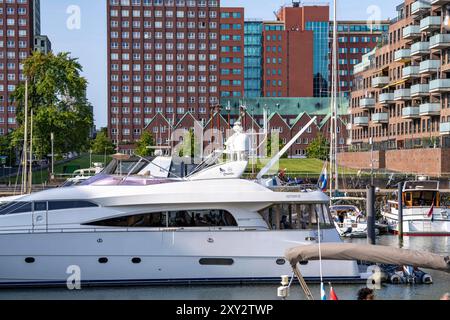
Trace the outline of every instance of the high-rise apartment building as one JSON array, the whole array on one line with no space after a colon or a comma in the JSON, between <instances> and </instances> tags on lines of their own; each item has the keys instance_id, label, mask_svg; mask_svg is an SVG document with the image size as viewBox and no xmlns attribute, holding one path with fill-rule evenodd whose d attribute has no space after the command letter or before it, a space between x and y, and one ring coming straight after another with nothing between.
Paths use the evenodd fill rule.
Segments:
<instances>
[{"instance_id":1,"label":"high-rise apartment building","mask_svg":"<svg viewBox=\"0 0 450 320\"><path fill-rule=\"evenodd\" d=\"M109 118L109 126L112 139L130 143L140 138L143 129L157 114L161 114L172 124L180 120L187 112L191 112L196 118L204 123L209 119L210 107L219 103L220 68L220 2L216 0L111 0L107 2L108 18L108 32Z\"/></svg>"},{"instance_id":2,"label":"high-rise apartment building","mask_svg":"<svg viewBox=\"0 0 450 320\"><path fill-rule=\"evenodd\" d=\"M35 47L35 37L40 35L40 0L5 0L0 2L0 106L0 135L6 134L17 128L16 117L16 106L11 101L11 95L21 81L25 81L22 71L22 61L30 56Z\"/></svg>"},{"instance_id":3,"label":"high-rise apartment building","mask_svg":"<svg viewBox=\"0 0 450 320\"><path fill-rule=\"evenodd\" d=\"M369 23L365 21L338 21L338 87L339 93L345 97L349 97L353 86L353 68L362 61L362 56L368 53L376 47L382 40L382 35L388 31L389 25L389 21L376 21ZM332 56L331 52L332 46L332 41L330 47L329 83L331 83L332 69ZM330 40L333 36L333 21L330 24Z\"/></svg>"}]
</instances>

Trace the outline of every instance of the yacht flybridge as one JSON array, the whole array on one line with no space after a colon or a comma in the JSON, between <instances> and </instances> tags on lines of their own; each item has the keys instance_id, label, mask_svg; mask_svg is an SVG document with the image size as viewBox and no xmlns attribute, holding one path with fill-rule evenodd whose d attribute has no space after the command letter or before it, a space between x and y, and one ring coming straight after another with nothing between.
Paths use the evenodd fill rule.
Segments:
<instances>
[{"instance_id":1,"label":"yacht flybridge","mask_svg":"<svg viewBox=\"0 0 450 320\"><path fill-rule=\"evenodd\" d=\"M264 186L262 182L239 179L247 164L247 138L237 124L236 134L229 140L226 152L230 153L230 161L221 163L212 155L201 166L182 177L158 177L154 166L163 171L170 165L161 159L142 166L138 160L124 176L104 172L77 186L49 190L25 196L0 207L0 286L64 285L71 274L66 273L75 266L80 269L80 282L91 284L121 284L217 282L278 281L280 274L290 273L290 266L284 257L284 252L291 247L321 243L341 242L328 209L329 198L319 190L309 187L286 188L277 192ZM325 261L322 267L324 278L335 280L357 280L361 277L355 261ZM319 279L319 262L312 261L300 267L304 278Z\"/></svg>"}]
</instances>

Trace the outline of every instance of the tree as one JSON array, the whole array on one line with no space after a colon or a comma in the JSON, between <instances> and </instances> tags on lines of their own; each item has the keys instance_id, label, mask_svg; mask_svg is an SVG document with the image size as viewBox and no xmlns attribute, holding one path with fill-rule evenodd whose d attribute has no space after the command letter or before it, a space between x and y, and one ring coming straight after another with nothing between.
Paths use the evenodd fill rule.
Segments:
<instances>
[{"instance_id":1,"label":"tree","mask_svg":"<svg viewBox=\"0 0 450 320\"><path fill-rule=\"evenodd\" d=\"M107 134L106 130L102 129L97 135L95 140L93 140L92 145L92 152L95 154L103 154L105 153L109 155L114 153L115 151L115 146L108 137Z\"/></svg>"},{"instance_id":2,"label":"tree","mask_svg":"<svg viewBox=\"0 0 450 320\"><path fill-rule=\"evenodd\" d=\"M329 143L325 137L320 133L319 133L317 137L310 143L307 149L307 154L308 158L318 159L326 161L329 157L329 153L330 147Z\"/></svg>"},{"instance_id":3,"label":"tree","mask_svg":"<svg viewBox=\"0 0 450 320\"><path fill-rule=\"evenodd\" d=\"M278 150L274 150L274 154L272 154L272 136L273 135L269 134L267 140L267 156L272 157L274 156L285 147L285 143L284 145L282 138L279 138L278 145ZM287 159L289 155L289 152L287 152L280 157L283 159ZM275 134L274 137L276 136Z\"/></svg>"},{"instance_id":4,"label":"tree","mask_svg":"<svg viewBox=\"0 0 450 320\"><path fill-rule=\"evenodd\" d=\"M51 146L50 135L54 132L54 150L58 155L72 151L85 151L90 146L89 139L93 123L93 116L92 107L86 97L87 80L80 75L82 68L76 59L70 57L68 53L60 53L56 56L52 53L45 54L37 51L24 61L24 74L28 80L28 96L29 112L33 112L33 135L34 153L41 157L51 153ZM21 83L13 93L12 98L17 106L17 120L19 127L13 134L12 144L16 147L21 147L23 139L24 126L25 84Z\"/></svg>"},{"instance_id":5,"label":"tree","mask_svg":"<svg viewBox=\"0 0 450 320\"><path fill-rule=\"evenodd\" d=\"M154 150L152 149L147 148L153 146L154 146L154 140L152 135L148 131L144 131L140 139L137 143L137 145L135 151L136 154L143 157L151 156L154 154Z\"/></svg>"}]
</instances>

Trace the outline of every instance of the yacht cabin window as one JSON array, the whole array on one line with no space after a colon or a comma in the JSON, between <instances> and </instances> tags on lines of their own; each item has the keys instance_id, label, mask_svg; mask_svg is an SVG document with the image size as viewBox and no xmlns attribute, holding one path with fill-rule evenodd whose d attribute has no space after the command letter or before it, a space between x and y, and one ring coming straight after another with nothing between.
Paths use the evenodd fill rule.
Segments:
<instances>
[{"instance_id":1,"label":"yacht cabin window","mask_svg":"<svg viewBox=\"0 0 450 320\"><path fill-rule=\"evenodd\" d=\"M29 213L33 211L49 211L69 209L74 209L94 207L98 207L98 205L88 201L77 200L73 201L68 200L66 201L56 201L24 202L11 202L0 206L0 215L6 215L24 213Z\"/></svg>"},{"instance_id":2,"label":"yacht cabin window","mask_svg":"<svg viewBox=\"0 0 450 320\"><path fill-rule=\"evenodd\" d=\"M273 230L283 230L287 229L298 230L306 230L317 229L317 220L319 220L321 228L325 229L334 228L334 224L327 205L323 204L301 204L297 205L274 205L261 211L260 214L266 222L269 228Z\"/></svg>"},{"instance_id":3,"label":"yacht cabin window","mask_svg":"<svg viewBox=\"0 0 450 320\"><path fill-rule=\"evenodd\" d=\"M175 228L206 227L236 227L237 223L233 216L228 212L224 210L181 210L177 211L148 213L121 217L99 221L91 222L84 225L93 226L116 227L139 228L164 228L168 227Z\"/></svg>"}]
</instances>

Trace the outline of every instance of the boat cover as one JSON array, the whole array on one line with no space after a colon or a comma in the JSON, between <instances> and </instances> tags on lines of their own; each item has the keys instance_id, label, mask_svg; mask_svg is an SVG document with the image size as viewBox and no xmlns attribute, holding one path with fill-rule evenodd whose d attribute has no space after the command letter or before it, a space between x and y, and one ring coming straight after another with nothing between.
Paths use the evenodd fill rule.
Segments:
<instances>
[{"instance_id":1,"label":"boat cover","mask_svg":"<svg viewBox=\"0 0 450 320\"><path fill-rule=\"evenodd\" d=\"M323 260L357 260L383 264L398 265L402 265L432 269L450 273L450 257L421 251L401 249L386 246L374 245L348 244L321 244L321 255ZM315 245L308 245L295 247L287 250L285 256L294 268L300 262L312 260L319 260L319 244Z\"/></svg>"}]
</instances>

